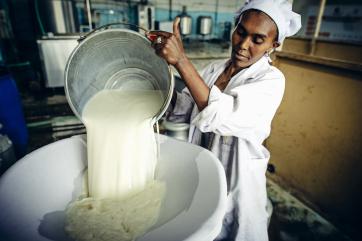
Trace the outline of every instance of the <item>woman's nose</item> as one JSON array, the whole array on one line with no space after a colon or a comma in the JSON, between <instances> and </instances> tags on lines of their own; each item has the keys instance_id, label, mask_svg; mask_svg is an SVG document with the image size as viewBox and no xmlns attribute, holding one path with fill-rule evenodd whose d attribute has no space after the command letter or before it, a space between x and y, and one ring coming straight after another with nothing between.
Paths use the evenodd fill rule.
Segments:
<instances>
[{"instance_id":1,"label":"woman's nose","mask_svg":"<svg viewBox=\"0 0 362 241\"><path fill-rule=\"evenodd\" d=\"M239 45L240 43L240 49L247 50L248 50L250 46L250 42L251 40L249 36L244 36L246 37L241 38Z\"/></svg>"}]
</instances>

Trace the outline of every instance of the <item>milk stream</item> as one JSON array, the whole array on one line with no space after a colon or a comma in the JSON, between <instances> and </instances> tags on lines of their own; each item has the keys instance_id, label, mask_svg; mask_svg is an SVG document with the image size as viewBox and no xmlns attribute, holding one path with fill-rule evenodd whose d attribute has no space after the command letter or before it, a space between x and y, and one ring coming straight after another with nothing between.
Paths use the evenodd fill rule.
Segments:
<instances>
[{"instance_id":1,"label":"milk stream","mask_svg":"<svg viewBox=\"0 0 362 241\"><path fill-rule=\"evenodd\" d=\"M133 240L147 231L157 220L160 210L161 202L165 192L165 185L153 179L159 154L159 133L155 138L152 119L158 112L163 103L162 93L158 91L135 91L103 90L90 99L86 105L82 114L82 118L87 130L88 172L88 189L89 197L78 200L70 204L66 212L66 224L65 229L69 235L77 241L90 240L103 240L112 241Z\"/></svg>"},{"instance_id":2,"label":"milk stream","mask_svg":"<svg viewBox=\"0 0 362 241\"><path fill-rule=\"evenodd\" d=\"M89 190L90 197L99 198L119 198L132 192L142 190L149 181L153 180L155 168L157 163L157 146L151 120L159 110L163 102L160 91L128 91L104 90L99 93L88 102L84 110L82 115L87 131Z\"/></svg>"},{"instance_id":3,"label":"milk stream","mask_svg":"<svg viewBox=\"0 0 362 241\"><path fill-rule=\"evenodd\" d=\"M157 153L157 159L161 158L160 157L160 134L159 127L159 123L157 120L156 125L157 139L156 138Z\"/></svg>"}]
</instances>

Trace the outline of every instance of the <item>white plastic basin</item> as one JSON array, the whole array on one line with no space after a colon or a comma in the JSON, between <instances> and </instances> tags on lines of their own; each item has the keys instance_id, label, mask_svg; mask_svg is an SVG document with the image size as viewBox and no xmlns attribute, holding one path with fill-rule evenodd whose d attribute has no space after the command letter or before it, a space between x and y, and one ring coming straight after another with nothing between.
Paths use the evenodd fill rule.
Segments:
<instances>
[{"instance_id":1,"label":"white plastic basin","mask_svg":"<svg viewBox=\"0 0 362 241\"><path fill-rule=\"evenodd\" d=\"M29 154L12 166L0 179L0 240L15 241L44 241L48 240L61 241L72 240L63 231L64 223L65 209L68 203L77 198L81 192L83 175L86 165L86 144L80 135L53 143ZM161 135L161 154L157 178L166 183L166 195L162 206L159 220L150 231L137 240L142 241L211 241L217 236L221 229L222 221L226 206L226 183L224 171L218 159L210 152L200 147L172 139Z\"/></svg>"}]
</instances>

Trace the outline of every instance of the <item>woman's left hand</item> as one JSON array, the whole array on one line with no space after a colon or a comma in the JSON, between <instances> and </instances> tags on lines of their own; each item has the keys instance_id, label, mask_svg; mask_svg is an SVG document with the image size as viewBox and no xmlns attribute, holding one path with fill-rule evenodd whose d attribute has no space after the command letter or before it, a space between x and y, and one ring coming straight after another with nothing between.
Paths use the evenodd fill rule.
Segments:
<instances>
[{"instance_id":1,"label":"woman's left hand","mask_svg":"<svg viewBox=\"0 0 362 241\"><path fill-rule=\"evenodd\" d=\"M186 59L186 57L183 46L181 36L179 29L180 18L178 16L173 23L173 33L162 31L151 31L146 34L146 37L152 41L152 47L156 50L156 54L165 59L170 65L176 66Z\"/></svg>"}]
</instances>

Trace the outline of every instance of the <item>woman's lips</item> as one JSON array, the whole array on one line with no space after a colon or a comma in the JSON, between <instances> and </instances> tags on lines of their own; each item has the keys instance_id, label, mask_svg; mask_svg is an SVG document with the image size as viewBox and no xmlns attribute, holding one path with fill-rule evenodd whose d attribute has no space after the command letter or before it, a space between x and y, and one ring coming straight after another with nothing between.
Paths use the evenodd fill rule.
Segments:
<instances>
[{"instance_id":1,"label":"woman's lips","mask_svg":"<svg viewBox=\"0 0 362 241\"><path fill-rule=\"evenodd\" d=\"M240 61L249 61L249 57L246 56L237 52L234 52L234 54L235 58L239 60Z\"/></svg>"}]
</instances>

